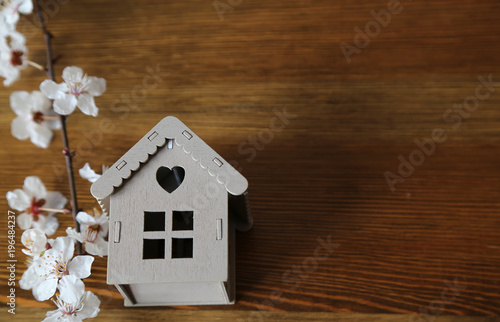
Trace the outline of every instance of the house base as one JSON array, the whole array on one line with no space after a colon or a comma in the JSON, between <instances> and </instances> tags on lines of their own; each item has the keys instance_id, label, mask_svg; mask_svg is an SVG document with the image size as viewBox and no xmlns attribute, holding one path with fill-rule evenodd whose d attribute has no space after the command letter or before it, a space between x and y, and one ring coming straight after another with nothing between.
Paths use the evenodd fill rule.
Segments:
<instances>
[{"instance_id":1,"label":"house base","mask_svg":"<svg viewBox=\"0 0 500 322\"><path fill-rule=\"evenodd\" d=\"M234 304L235 300L231 295L235 292L227 289L227 283L221 282L198 282L194 283L166 283L144 284L115 285L124 298L124 304L126 307L145 306L170 306L193 305L223 305Z\"/></svg>"}]
</instances>

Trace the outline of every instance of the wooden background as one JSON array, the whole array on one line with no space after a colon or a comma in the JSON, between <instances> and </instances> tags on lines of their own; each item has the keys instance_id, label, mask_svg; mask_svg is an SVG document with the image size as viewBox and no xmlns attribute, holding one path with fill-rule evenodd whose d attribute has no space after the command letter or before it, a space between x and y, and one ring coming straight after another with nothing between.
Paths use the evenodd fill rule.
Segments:
<instances>
[{"instance_id":1,"label":"wooden background","mask_svg":"<svg viewBox=\"0 0 500 322\"><path fill-rule=\"evenodd\" d=\"M210 1L60 0L45 2L49 29L54 35L54 53L64 55L57 64L56 76L64 66L78 65L91 75L107 78L108 91L98 99L99 115L96 119L75 111L68 123L71 146L77 151L76 168L89 161L93 168L112 164L165 115L176 115L227 160L236 160L250 184L249 189L255 229L237 237L237 305L123 310L121 297L113 287L105 284L106 259L97 259L85 285L100 297L103 309L97 320L168 320L177 321L500 321L500 112L500 86L494 86L490 97L480 101L477 110L461 116L460 127L443 121L443 114L475 93L479 75L500 82L500 4L497 0L402 1L402 12L391 15L391 21L347 62L339 46L343 42L354 45L355 27L362 29L373 19L369 11L387 10L387 1L301 1L231 0L233 11L224 13L222 22ZM36 90L45 75L34 69L27 69L13 86L0 89L2 146L0 150L1 194L22 186L25 175L39 175L49 189L69 194L65 177L58 179L56 173L64 173L59 132L47 151L10 136L10 123L14 116L8 105L12 90ZM392 192L383 174L387 171L398 173L399 155L407 159L417 147L414 141L428 138L440 127L448 137ZM30 292L16 288L17 320L41 320L47 310L55 308L51 302L35 302ZM30 59L42 63L45 59L41 32L33 27L33 16L28 16L21 25L29 39ZM317 238L329 238L340 245L315 267L309 260L318 245ZM276 109L296 116L270 140L265 135ZM5 259L7 255L7 201L1 197L0 258ZM89 183L77 177L80 206L88 210L97 205L89 193ZM151 67L163 73L155 89L140 90ZM8 276L4 263L0 271L0 301L6 302ZM267 143L258 142L255 158L250 161L249 142L260 135ZM17 279L24 270L24 257L19 246ZM111 131L98 131L101 121L111 123ZM72 220L61 217L60 235ZM449 291L449 282L457 281L457 292ZM10 319L3 305L0 320Z\"/></svg>"}]
</instances>

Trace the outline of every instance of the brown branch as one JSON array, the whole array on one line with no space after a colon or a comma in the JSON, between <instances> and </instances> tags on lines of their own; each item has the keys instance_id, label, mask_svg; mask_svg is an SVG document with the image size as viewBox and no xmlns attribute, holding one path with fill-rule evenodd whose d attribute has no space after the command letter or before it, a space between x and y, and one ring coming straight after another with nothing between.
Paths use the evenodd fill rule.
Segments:
<instances>
[{"instance_id":1,"label":"brown branch","mask_svg":"<svg viewBox=\"0 0 500 322\"><path fill-rule=\"evenodd\" d=\"M61 126L63 146L63 153L65 156L66 165L68 176L69 186L71 198L72 210L72 216L76 232L80 232L80 226L76 218L77 213L79 211L74 177L73 172L73 164L72 159L74 155L71 151L67 134L66 123L67 116L63 115L60 115L62 128ZM34 0L35 8L37 16L43 31L45 42L47 62L46 68L46 72L49 78L53 81L55 81L54 66L54 62L51 43L53 37L51 33L47 30L44 18L43 17L40 2L40 0ZM77 242L77 253L81 254L81 244Z\"/></svg>"}]
</instances>

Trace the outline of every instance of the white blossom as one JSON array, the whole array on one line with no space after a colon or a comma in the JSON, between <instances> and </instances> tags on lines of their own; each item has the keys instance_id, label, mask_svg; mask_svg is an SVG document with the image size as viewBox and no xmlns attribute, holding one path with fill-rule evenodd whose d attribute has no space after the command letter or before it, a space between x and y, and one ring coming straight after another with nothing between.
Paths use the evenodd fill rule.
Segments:
<instances>
[{"instance_id":1,"label":"white blossom","mask_svg":"<svg viewBox=\"0 0 500 322\"><path fill-rule=\"evenodd\" d=\"M108 243L105 239L108 233L109 223L109 219L105 214L101 214L94 209L94 217L85 212L79 212L76 218L80 225L80 230L79 234L75 229L68 227L66 231L68 235L81 243L85 251L90 254L100 256L100 257L107 256L108 247Z\"/></svg>"},{"instance_id":2,"label":"white blossom","mask_svg":"<svg viewBox=\"0 0 500 322\"><path fill-rule=\"evenodd\" d=\"M49 236L55 233L59 225L57 219L50 210L47 216L42 215L42 207L57 209L63 208L67 204L67 200L60 192L48 192L42 181L37 176L30 176L25 178L24 182L23 189L17 189L7 192L6 196L10 207L18 211L24 212L17 216L17 222L20 228L24 230L31 228L40 230Z\"/></svg>"},{"instance_id":3,"label":"white blossom","mask_svg":"<svg viewBox=\"0 0 500 322\"><path fill-rule=\"evenodd\" d=\"M32 0L0 0L0 15L4 17L6 22L9 26L14 27L17 23L21 14L30 14L33 10L33 4Z\"/></svg>"},{"instance_id":4,"label":"white blossom","mask_svg":"<svg viewBox=\"0 0 500 322\"><path fill-rule=\"evenodd\" d=\"M97 116L98 112L98 108L95 104L94 97L102 95L106 89L106 83L105 79L86 75L81 68L74 66L64 68L62 76L64 83L58 84L51 80L44 80L40 86L41 91L49 98L54 100L54 109L58 114L67 115L72 113L77 105L83 113L88 115Z\"/></svg>"},{"instance_id":5,"label":"white blossom","mask_svg":"<svg viewBox=\"0 0 500 322\"><path fill-rule=\"evenodd\" d=\"M7 34L12 31L15 30L15 26L13 26L7 23L5 16L2 13L1 15L1 10L0 13L0 37L6 37Z\"/></svg>"},{"instance_id":6,"label":"white blossom","mask_svg":"<svg viewBox=\"0 0 500 322\"><path fill-rule=\"evenodd\" d=\"M33 265L34 259L38 258L43 252L38 255L34 254L25 261L28 267L26 271L23 274L19 282L20 287L25 290L29 290L35 287L35 286L43 281L42 277L37 274L35 270L35 266ZM55 240L53 239L47 239L46 249L51 248ZM24 232L23 235L24 237Z\"/></svg>"},{"instance_id":7,"label":"white blossom","mask_svg":"<svg viewBox=\"0 0 500 322\"><path fill-rule=\"evenodd\" d=\"M19 140L23 140L30 138L32 143L39 147L44 148L48 147L53 136L52 129L59 129L62 123L57 119L53 119L57 114L52 111L50 100L39 91L34 91L31 93L24 91L16 91L11 94L10 99L10 106L17 116L11 123L11 131L13 136Z\"/></svg>"},{"instance_id":8,"label":"white blossom","mask_svg":"<svg viewBox=\"0 0 500 322\"><path fill-rule=\"evenodd\" d=\"M49 299L55 292L60 279L67 275L72 275L78 278L85 278L89 276L94 257L85 255L74 256L74 240L69 237L57 237L51 249L45 251L42 256L34 260L33 264L35 272L39 277L42 280L33 287L33 294L36 300L41 301Z\"/></svg>"},{"instance_id":9,"label":"white blossom","mask_svg":"<svg viewBox=\"0 0 500 322\"><path fill-rule=\"evenodd\" d=\"M5 78L4 83L5 86L9 86L19 78L21 70L27 67L28 63L27 56L28 50L25 44L25 39L24 35L14 30L4 32L0 39L0 76Z\"/></svg>"},{"instance_id":10,"label":"white blossom","mask_svg":"<svg viewBox=\"0 0 500 322\"><path fill-rule=\"evenodd\" d=\"M38 257L47 249L47 238L45 234L41 231L37 229L29 229L24 231L21 237L21 242L27 249L22 249L23 253L29 256Z\"/></svg>"},{"instance_id":11,"label":"white blossom","mask_svg":"<svg viewBox=\"0 0 500 322\"><path fill-rule=\"evenodd\" d=\"M41 322L54 322L59 321L78 322L88 318L92 318L96 317L100 309L99 310L100 301L95 294L89 291L85 291L83 282L74 276L69 275L62 278L58 286L59 293L54 301L58 308L57 310L47 312L47 318Z\"/></svg>"},{"instance_id":12,"label":"white blossom","mask_svg":"<svg viewBox=\"0 0 500 322\"><path fill-rule=\"evenodd\" d=\"M80 170L79 168L79 173L82 178L87 180L92 183L93 183L98 179L102 176L101 175L96 173L90 166L89 163L85 163L85 164Z\"/></svg>"}]
</instances>

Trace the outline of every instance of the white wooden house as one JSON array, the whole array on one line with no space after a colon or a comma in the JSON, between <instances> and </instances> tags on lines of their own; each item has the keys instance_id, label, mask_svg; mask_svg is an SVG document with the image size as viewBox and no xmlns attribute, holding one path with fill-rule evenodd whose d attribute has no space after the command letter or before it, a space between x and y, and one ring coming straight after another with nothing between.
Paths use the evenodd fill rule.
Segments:
<instances>
[{"instance_id":1,"label":"white wooden house","mask_svg":"<svg viewBox=\"0 0 500 322\"><path fill-rule=\"evenodd\" d=\"M249 212L247 196L247 180L176 117L168 116L155 126L97 180L91 187L92 194L98 201L110 219L107 283L115 285L124 297L126 306L231 304L235 302L235 260L234 230L249 230L253 223Z\"/></svg>"}]
</instances>

